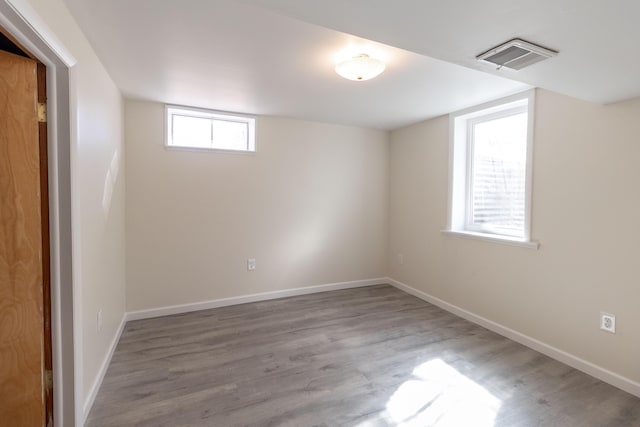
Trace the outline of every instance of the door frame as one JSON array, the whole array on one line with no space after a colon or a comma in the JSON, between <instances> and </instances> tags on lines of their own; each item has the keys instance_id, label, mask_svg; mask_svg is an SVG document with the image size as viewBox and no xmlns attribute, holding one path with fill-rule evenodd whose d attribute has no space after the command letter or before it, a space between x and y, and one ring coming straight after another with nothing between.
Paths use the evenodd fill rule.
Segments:
<instances>
[{"instance_id":1,"label":"door frame","mask_svg":"<svg viewBox=\"0 0 640 427\"><path fill-rule=\"evenodd\" d=\"M0 0L0 25L18 42L46 66L46 78L48 105L48 179L50 234L51 300L51 331L53 368L54 426L78 426L82 425L81 366L80 348L73 343L79 343L80 321L79 308L73 299L78 297L79 289L74 292L74 273L72 269L73 240L72 229L72 148L77 143L77 118L74 85L74 67L77 61L34 10L27 0Z\"/></svg>"}]
</instances>

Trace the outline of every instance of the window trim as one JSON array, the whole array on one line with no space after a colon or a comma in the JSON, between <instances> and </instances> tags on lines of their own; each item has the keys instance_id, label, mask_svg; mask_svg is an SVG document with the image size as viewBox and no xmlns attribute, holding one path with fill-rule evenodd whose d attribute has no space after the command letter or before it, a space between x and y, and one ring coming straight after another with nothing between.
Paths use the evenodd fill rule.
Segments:
<instances>
[{"instance_id":1,"label":"window trim","mask_svg":"<svg viewBox=\"0 0 640 427\"><path fill-rule=\"evenodd\" d=\"M449 114L449 178L447 223L446 234L472 238L534 248L538 247L537 243L531 241L532 183L532 165L534 134L535 96L535 88L520 93ZM508 117L509 113L526 106L528 112L527 129L527 139L525 173L525 200L523 236L496 233L487 228L479 227L469 227L469 207L471 194L472 164L471 160L472 150L470 125L501 117ZM464 167L454 167L463 163Z\"/></svg>"},{"instance_id":2,"label":"window trim","mask_svg":"<svg viewBox=\"0 0 640 427\"><path fill-rule=\"evenodd\" d=\"M221 111L167 104L165 104L164 117L165 132L164 133L164 145L166 149L175 150L200 151L228 153L233 153L252 154L256 152L256 120L255 116ZM215 120L228 122L245 123L247 126L247 149L229 149L217 147L188 146L182 145L174 145L171 143L172 139L172 119L174 115L196 118L205 118Z\"/></svg>"}]
</instances>

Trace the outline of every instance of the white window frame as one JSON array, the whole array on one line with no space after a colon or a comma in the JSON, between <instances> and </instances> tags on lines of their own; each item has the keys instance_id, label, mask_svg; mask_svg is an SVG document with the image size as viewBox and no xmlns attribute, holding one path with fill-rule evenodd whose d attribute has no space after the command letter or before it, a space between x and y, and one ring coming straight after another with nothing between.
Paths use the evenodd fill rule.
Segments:
<instances>
[{"instance_id":1,"label":"white window frame","mask_svg":"<svg viewBox=\"0 0 640 427\"><path fill-rule=\"evenodd\" d=\"M165 105L165 147L170 149L185 150L210 151L240 153L254 153L256 150L256 144L255 117L248 115L211 110L197 108L172 105ZM214 146L210 147L177 145L173 144L173 116L176 115L197 118L205 118L214 121L221 121L243 123L247 125L247 149L231 149Z\"/></svg>"},{"instance_id":2,"label":"white window frame","mask_svg":"<svg viewBox=\"0 0 640 427\"><path fill-rule=\"evenodd\" d=\"M446 233L458 236L474 238L489 241L533 248L538 248L538 243L531 240L532 161L533 153L535 98L535 90L534 89L450 114L449 131L450 135L449 190L448 217ZM528 115L527 130L524 225L523 236L514 236L499 229L473 224L471 220L472 188L472 167L473 125L483 122L513 115L526 110Z\"/></svg>"}]
</instances>

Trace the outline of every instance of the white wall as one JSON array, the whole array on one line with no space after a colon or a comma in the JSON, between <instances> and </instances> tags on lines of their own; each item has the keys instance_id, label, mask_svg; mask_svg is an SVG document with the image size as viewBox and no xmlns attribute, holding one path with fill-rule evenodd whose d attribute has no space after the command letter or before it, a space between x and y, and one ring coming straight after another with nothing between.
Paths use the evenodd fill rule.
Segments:
<instances>
[{"instance_id":1,"label":"white wall","mask_svg":"<svg viewBox=\"0 0 640 427\"><path fill-rule=\"evenodd\" d=\"M71 136L71 160L74 318L76 347L76 423L82 423L84 405L90 399L113 340L123 318L125 306L124 171L123 104L122 97L64 4L62 0L28 0L33 9L78 62L70 71L70 99L72 123ZM96 314L100 308L103 313L104 325L102 331L97 330ZM63 425L71 425L66 420Z\"/></svg>"},{"instance_id":2,"label":"white wall","mask_svg":"<svg viewBox=\"0 0 640 427\"><path fill-rule=\"evenodd\" d=\"M640 350L639 329L640 273L638 267L640 232L640 143L640 99L611 106L600 106L537 89L533 167L532 239L541 242L540 250L534 250L448 236L441 233L447 224L448 158L448 117L441 117L392 132L390 150L390 234L389 273L393 279L541 341L634 381L640 382ZM598 330L600 310L617 315L618 329L614 336ZM404 254L404 265L398 264L397 253Z\"/></svg>"},{"instance_id":3,"label":"white wall","mask_svg":"<svg viewBox=\"0 0 640 427\"><path fill-rule=\"evenodd\" d=\"M168 150L163 146L164 108L162 104L126 101L127 172L127 307L130 311L329 283L384 277L386 273L388 157L388 132L285 119L261 117L257 120L257 152L253 154ZM247 257L256 257L258 269L248 273L246 266Z\"/></svg>"}]
</instances>

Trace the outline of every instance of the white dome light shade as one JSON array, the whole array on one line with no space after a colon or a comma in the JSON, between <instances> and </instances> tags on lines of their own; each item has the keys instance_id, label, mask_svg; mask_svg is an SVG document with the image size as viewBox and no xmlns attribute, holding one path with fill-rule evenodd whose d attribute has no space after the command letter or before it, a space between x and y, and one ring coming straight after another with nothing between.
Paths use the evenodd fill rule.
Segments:
<instances>
[{"instance_id":1,"label":"white dome light shade","mask_svg":"<svg viewBox=\"0 0 640 427\"><path fill-rule=\"evenodd\" d=\"M359 81L364 81L375 77L382 73L385 69L385 64L380 60L373 58L366 54L360 54L338 64L335 68L336 73L348 80Z\"/></svg>"}]
</instances>

